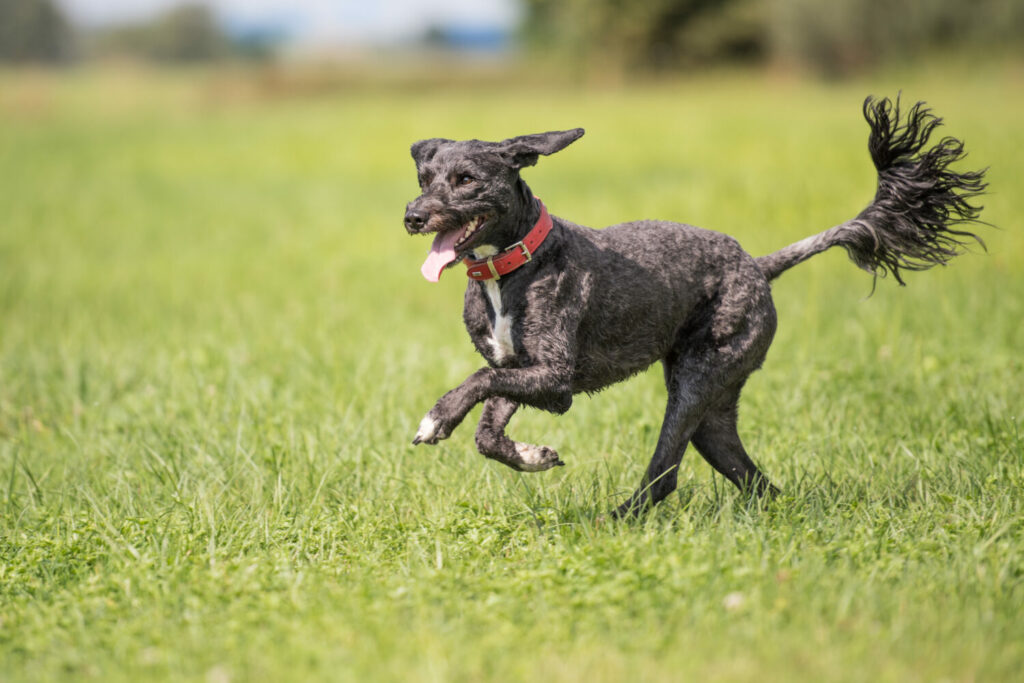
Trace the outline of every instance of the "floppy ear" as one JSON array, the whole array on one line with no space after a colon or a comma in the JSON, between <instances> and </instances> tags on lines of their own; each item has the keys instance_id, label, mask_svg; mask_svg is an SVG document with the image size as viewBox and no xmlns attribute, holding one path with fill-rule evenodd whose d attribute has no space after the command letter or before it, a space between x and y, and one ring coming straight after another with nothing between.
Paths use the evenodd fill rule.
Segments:
<instances>
[{"instance_id":1,"label":"floppy ear","mask_svg":"<svg viewBox=\"0 0 1024 683\"><path fill-rule=\"evenodd\" d=\"M453 142L451 140L442 138L433 138L431 139L421 140L415 143L411 147L411 154L417 166L433 158L441 144Z\"/></svg>"},{"instance_id":2,"label":"floppy ear","mask_svg":"<svg viewBox=\"0 0 1024 683\"><path fill-rule=\"evenodd\" d=\"M578 128L572 130L562 131L554 131L537 134L520 136L497 143L497 151L511 168L522 168L536 164L539 155L549 155L559 151L581 137L584 133L584 129Z\"/></svg>"}]
</instances>

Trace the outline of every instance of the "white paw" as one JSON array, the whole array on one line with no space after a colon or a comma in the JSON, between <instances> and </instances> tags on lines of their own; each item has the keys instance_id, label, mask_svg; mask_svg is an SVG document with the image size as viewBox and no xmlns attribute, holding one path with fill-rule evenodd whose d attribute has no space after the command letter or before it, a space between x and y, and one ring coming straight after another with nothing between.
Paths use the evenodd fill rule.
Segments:
<instances>
[{"instance_id":1,"label":"white paw","mask_svg":"<svg viewBox=\"0 0 1024 683\"><path fill-rule=\"evenodd\" d=\"M429 414L422 419L417 431L412 444L427 443L434 443L437 439L437 422Z\"/></svg>"},{"instance_id":2,"label":"white paw","mask_svg":"<svg viewBox=\"0 0 1024 683\"><path fill-rule=\"evenodd\" d=\"M519 467L522 471L533 472L541 471L549 469L555 466L564 464L559 458L556 451L546 446L542 446L524 443L516 442L515 447L520 459Z\"/></svg>"}]
</instances>

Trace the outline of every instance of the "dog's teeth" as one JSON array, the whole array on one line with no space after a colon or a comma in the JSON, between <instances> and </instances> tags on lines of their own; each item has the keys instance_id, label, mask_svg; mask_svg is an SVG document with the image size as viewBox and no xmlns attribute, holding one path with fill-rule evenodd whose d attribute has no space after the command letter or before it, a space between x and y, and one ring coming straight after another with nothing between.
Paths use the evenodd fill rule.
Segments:
<instances>
[{"instance_id":1,"label":"dog's teeth","mask_svg":"<svg viewBox=\"0 0 1024 683\"><path fill-rule=\"evenodd\" d=\"M463 229L463 233L459 240L464 240L474 233L477 229L481 227L486 220L486 216L478 216L465 225Z\"/></svg>"}]
</instances>

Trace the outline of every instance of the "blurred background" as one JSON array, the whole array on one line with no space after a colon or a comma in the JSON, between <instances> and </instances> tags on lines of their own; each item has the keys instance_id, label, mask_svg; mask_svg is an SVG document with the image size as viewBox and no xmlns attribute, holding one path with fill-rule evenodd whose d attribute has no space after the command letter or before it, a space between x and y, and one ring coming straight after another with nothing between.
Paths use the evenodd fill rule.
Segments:
<instances>
[{"instance_id":1,"label":"blurred background","mask_svg":"<svg viewBox=\"0 0 1024 683\"><path fill-rule=\"evenodd\" d=\"M827 4L814 0L652 0L632 3L613 0L383 0L374 3L321 0L209 0L205 2L169 0L0 0L0 61L12 64L74 65L129 60L161 65L211 63L400 66L416 71L436 60L446 60L445 75L450 77L485 60L491 67L543 62L546 75L607 81L640 75L682 73L714 65L736 64L795 69L830 78L847 76L890 63L958 53L1019 56L1024 32L1024 4L1016 0L836 0Z\"/></svg>"}]
</instances>

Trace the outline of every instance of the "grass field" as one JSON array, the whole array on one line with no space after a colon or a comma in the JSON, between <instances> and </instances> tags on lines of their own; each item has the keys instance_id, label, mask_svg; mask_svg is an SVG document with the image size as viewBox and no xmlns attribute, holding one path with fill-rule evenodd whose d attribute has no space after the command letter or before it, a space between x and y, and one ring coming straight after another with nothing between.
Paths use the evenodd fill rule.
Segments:
<instances>
[{"instance_id":1,"label":"grass field","mask_svg":"<svg viewBox=\"0 0 1024 683\"><path fill-rule=\"evenodd\" d=\"M1018 68L890 75L832 86L736 74L604 91L549 87L401 92L369 89L273 100L234 96L213 77L138 73L0 74L0 680L188 680L601 681L650 680L1018 681L1024 666L1024 388L1024 81ZM432 136L493 138L584 125L587 137L524 175L554 213L595 227L642 216L675 219L731 233L755 255L768 252L854 215L874 193L860 100L902 89L907 99L927 99L972 152L967 165L991 166L983 234L988 245L943 268L877 284L838 253L826 253L786 275L774 286L781 327L764 369L747 384L741 428L750 451L785 494L771 505L749 507L693 451L684 459L680 490L640 523L613 523L602 517L637 484L655 443L663 402L659 369L577 403L565 417L524 410L509 429L517 439L556 446L568 466L537 475L518 475L476 454L469 423L436 448L409 446L418 421L438 396L480 365L461 325L462 276L455 270L431 286L417 272L429 240L406 237L400 225L404 204L417 193L408 144Z\"/></svg>"}]
</instances>

